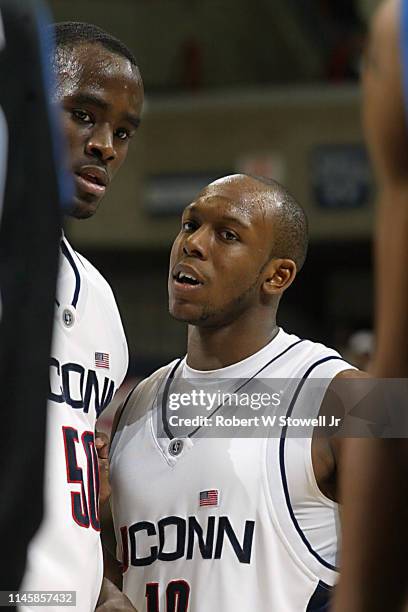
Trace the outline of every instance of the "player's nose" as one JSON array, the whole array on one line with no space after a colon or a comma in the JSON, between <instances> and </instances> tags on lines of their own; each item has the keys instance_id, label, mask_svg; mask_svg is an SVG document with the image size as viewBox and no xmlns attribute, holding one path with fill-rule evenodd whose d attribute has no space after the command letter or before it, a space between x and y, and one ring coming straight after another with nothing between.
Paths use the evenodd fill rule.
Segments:
<instances>
[{"instance_id":1,"label":"player's nose","mask_svg":"<svg viewBox=\"0 0 408 612\"><path fill-rule=\"evenodd\" d=\"M87 155L95 157L106 163L112 161L116 158L116 152L114 146L114 135L109 125L105 124L95 128L86 143L85 147L85 151Z\"/></svg>"},{"instance_id":2,"label":"player's nose","mask_svg":"<svg viewBox=\"0 0 408 612\"><path fill-rule=\"evenodd\" d=\"M203 225L192 233L187 236L184 242L183 247L183 253L188 256L193 256L197 257L201 259L207 259L209 253L211 238L209 229Z\"/></svg>"}]
</instances>

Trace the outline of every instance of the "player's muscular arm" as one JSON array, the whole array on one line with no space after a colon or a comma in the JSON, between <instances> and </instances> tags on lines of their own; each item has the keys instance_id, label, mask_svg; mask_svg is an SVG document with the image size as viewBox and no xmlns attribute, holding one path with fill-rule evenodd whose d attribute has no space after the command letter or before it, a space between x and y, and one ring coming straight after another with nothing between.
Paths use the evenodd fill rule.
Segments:
<instances>
[{"instance_id":1,"label":"player's muscular arm","mask_svg":"<svg viewBox=\"0 0 408 612\"><path fill-rule=\"evenodd\" d=\"M403 472L408 460L406 440L355 437L351 438L339 438L339 447L333 446L338 467L339 496L342 506L341 519L343 527L340 582L337 588L333 612L383 612L390 610L401 610L404 592L400 584L406 584L406 565L404 557L407 545L407 530L401 530L400 522L395 518L406 515L406 501L408 494L408 482ZM383 387L379 379L369 378L362 385L358 385L350 397L357 396L345 405L348 414L354 405L358 405L358 414L370 420L370 410L372 410L372 423L382 419L382 410L388 411L383 399ZM391 550L394 563L384 563L383 559ZM386 525L387 529L381 529L378 525ZM395 546L396 541L400 544L405 542L403 546ZM385 460L385 470L382 464L381 458Z\"/></svg>"},{"instance_id":2,"label":"player's muscular arm","mask_svg":"<svg viewBox=\"0 0 408 612\"><path fill-rule=\"evenodd\" d=\"M377 350L372 371L379 376L405 376L408 369L408 312L406 306L408 294L408 140L403 91L400 36L401 0L389 0L382 4L373 21L368 59L363 78L363 112L365 133L379 188L379 204L376 233L377 307ZM408 482L404 471L406 464L406 440L388 440L352 439L347 442L344 454L342 479L343 513L343 567L333 610L337 612L371 612L402 609L405 592L401 585L406 585L406 565L403 557L407 548L408 530L402 528L396 517L405 516ZM383 559L393 559L393 563L384 563Z\"/></svg>"},{"instance_id":3,"label":"player's muscular arm","mask_svg":"<svg viewBox=\"0 0 408 612\"><path fill-rule=\"evenodd\" d=\"M406 306L408 291L408 176L408 134L403 92L400 35L400 0L387 0L381 7L374 20L363 75L363 118L365 134L378 183L379 195L376 233L377 307L377 351L374 363L374 373L380 376L405 376L408 369L408 312Z\"/></svg>"},{"instance_id":4,"label":"player's muscular arm","mask_svg":"<svg viewBox=\"0 0 408 612\"><path fill-rule=\"evenodd\" d=\"M332 435L333 428L329 426L321 430L317 427L314 431L312 445L312 462L317 483L322 493L331 500L341 503L339 488L339 480L342 469L343 457L343 452L346 440L343 436ZM369 395L372 388L371 379L367 373L356 370L344 370L337 375L329 386L324 398L319 414L326 416L326 423L330 424L332 417L342 419L343 426L350 427L348 419L343 420L361 401L364 397Z\"/></svg>"},{"instance_id":5,"label":"player's muscular arm","mask_svg":"<svg viewBox=\"0 0 408 612\"><path fill-rule=\"evenodd\" d=\"M408 483L406 475L407 456L406 439L363 439L357 438L348 440L344 450L341 481L341 492L344 503L342 509L342 519L343 531L340 581L337 588L333 612L368 612L403 611L403 603L406 599L406 552L408 544L408 534L406 529L401 529L400 517L406 517L406 502L408 495Z\"/></svg>"}]
</instances>

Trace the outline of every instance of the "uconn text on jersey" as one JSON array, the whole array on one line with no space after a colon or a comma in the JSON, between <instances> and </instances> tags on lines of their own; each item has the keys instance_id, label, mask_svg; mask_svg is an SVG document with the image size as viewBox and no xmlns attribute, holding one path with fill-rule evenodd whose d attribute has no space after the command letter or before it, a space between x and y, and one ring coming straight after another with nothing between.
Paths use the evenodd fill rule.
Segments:
<instances>
[{"instance_id":1,"label":"uconn text on jersey","mask_svg":"<svg viewBox=\"0 0 408 612\"><path fill-rule=\"evenodd\" d=\"M128 527L122 527L121 532L123 551L122 570L126 571L129 566L129 561L132 566L143 566L150 565L156 561L174 561L183 557L191 561L195 555L201 554L203 559L221 559L223 551L225 538L227 539L232 547L239 562L246 564L251 563L251 558L255 521L251 520L246 520L241 537L237 535L228 517L224 516L217 517L213 516L207 517L206 526L201 526L199 522L195 516L190 516L186 519L176 516L168 516L159 520L157 524L147 521L140 521ZM139 550L150 551L147 555L141 556Z\"/></svg>"},{"instance_id":2,"label":"uconn text on jersey","mask_svg":"<svg viewBox=\"0 0 408 612\"><path fill-rule=\"evenodd\" d=\"M56 358L50 358L50 381L49 400L59 403L65 403L77 410L81 410L85 413L89 413L89 408L93 399L97 417L105 409L112 399L115 389L115 382L104 375L103 382L100 375L98 376L95 370L84 368L81 364L68 362L70 363L61 364Z\"/></svg>"}]
</instances>

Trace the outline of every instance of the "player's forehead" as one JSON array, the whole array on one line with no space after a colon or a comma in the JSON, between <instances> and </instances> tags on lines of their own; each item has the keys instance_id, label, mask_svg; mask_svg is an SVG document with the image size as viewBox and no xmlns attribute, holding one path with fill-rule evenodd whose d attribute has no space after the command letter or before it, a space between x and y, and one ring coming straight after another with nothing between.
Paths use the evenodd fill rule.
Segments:
<instances>
[{"instance_id":1,"label":"player's forehead","mask_svg":"<svg viewBox=\"0 0 408 612\"><path fill-rule=\"evenodd\" d=\"M234 217L249 224L256 223L262 220L269 216L268 211L272 209L270 197L262 185L248 177L241 175L233 175L230 177L225 177L214 182L203 189L186 209L187 212L195 212L203 214L209 214L213 217L221 217L226 216Z\"/></svg>"},{"instance_id":2,"label":"player's forehead","mask_svg":"<svg viewBox=\"0 0 408 612\"><path fill-rule=\"evenodd\" d=\"M72 95L73 91L84 88L109 87L109 83L120 82L125 87L142 87L141 77L137 68L131 64L130 60L106 48L100 42L81 42L68 46L63 46L57 49L54 63L58 82L63 88L64 95Z\"/></svg>"}]
</instances>

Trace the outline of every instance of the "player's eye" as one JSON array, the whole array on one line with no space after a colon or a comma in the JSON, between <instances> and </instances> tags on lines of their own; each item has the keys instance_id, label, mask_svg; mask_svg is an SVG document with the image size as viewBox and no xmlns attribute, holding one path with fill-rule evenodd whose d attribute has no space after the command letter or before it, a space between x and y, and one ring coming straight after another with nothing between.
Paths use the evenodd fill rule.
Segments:
<instances>
[{"instance_id":1,"label":"player's eye","mask_svg":"<svg viewBox=\"0 0 408 612\"><path fill-rule=\"evenodd\" d=\"M189 220L182 222L182 230L189 233L194 232L197 228L198 226L196 222Z\"/></svg>"},{"instance_id":2,"label":"player's eye","mask_svg":"<svg viewBox=\"0 0 408 612\"><path fill-rule=\"evenodd\" d=\"M84 123L92 123L92 118L89 113L83 110L79 109L74 109L72 112L73 116L81 122Z\"/></svg>"},{"instance_id":3,"label":"player's eye","mask_svg":"<svg viewBox=\"0 0 408 612\"><path fill-rule=\"evenodd\" d=\"M239 239L238 235L234 232L233 231L224 229L224 230L221 231L220 234L223 239L227 241L238 241Z\"/></svg>"},{"instance_id":4,"label":"player's eye","mask_svg":"<svg viewBox=\"0 0 408 612\"><path fill-rule=\"evenodd\" d=\"M116 136L121 140L126 140L130 138L131 136L131 135L130 131L124 128L118 128L115 133Z\"/></svg>"}]
</instances>

